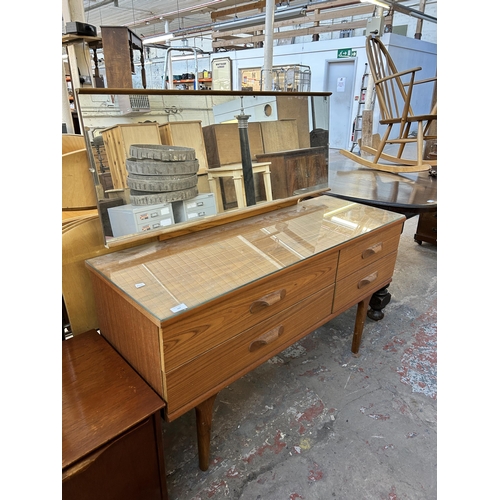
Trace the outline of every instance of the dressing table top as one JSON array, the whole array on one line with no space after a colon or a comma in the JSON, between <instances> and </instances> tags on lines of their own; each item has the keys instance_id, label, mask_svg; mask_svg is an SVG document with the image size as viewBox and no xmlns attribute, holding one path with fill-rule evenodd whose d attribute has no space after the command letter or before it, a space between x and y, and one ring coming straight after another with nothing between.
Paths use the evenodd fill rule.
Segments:
<instances>
[{"instance_id":1,"label":"dressing table top","mask_svg":"<svg viewBox=\"0 0 500 500\"><path fill-rule=\"evenodd\" d=\"M160 322L241 287L333 247L339 246L360 236L403 218L400 214L324 195L291 206L172 239L143 245L94 258L86 261L87 265L121 291L153 318Z\"/></svg>"}]
</instances>

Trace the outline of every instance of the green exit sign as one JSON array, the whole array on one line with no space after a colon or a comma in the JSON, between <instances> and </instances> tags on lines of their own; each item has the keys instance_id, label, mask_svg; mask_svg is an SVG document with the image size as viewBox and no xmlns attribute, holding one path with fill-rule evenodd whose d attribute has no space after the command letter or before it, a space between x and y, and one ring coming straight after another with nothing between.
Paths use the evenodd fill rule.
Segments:
<instances>
[{"instance_id":1,"label":"green exit sign","mask_svg":"<svg viewBox=\"0 0 500 500\"><path fill-rule=\"evenodd\" d=\"M354 57L357 55L357 51L353 50L351 49L353 48L346 48L344 49L339 49L337 52L337 58L347 58Z\"/></svg>"}]
</instances>

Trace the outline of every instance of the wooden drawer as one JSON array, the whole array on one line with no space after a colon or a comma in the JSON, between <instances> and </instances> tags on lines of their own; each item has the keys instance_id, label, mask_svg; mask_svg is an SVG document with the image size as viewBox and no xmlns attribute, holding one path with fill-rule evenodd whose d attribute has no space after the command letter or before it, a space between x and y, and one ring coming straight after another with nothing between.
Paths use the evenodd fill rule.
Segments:
<instances>
[{"instance_id":1,"label":"wooden drawer","mask_svg":"<svg viewBox=\"0 0 500 500\"><path fill-rule=\"evenodd\" d=\"M110 443L106 443L103 447L67 469L63 469L62 478L62 495L64 499L79 500L85 500L91 498L95 500L117 500L125 498L140 498L146 500L161 500L166 498L166 493L162 489L163 460L159 461L154 418L153 415L131 430Z\"/></svg>"},{"instance_id":2,"label":"wooden drawer","mask_svg":"<svg viewBox=\"0 0 500 500\"><path fill-rule=\"evenodd\" d=\"M269 318L327 286L334 284L339 252L331 251L310 259L305 263L300 263L284 270L257 284L251 284L240 289L217 302L211 307L185 314L178 321L174 318L163 326L164 371L167 373L241 332Z\"/></svg>"},{"instance_id":3,"label":"wooden drawer","mask_svg":"<svg viewBox=\"0 0 500 500\"><path fill-rule=\"evenodd\" d=\"M322 290L238 335L166 375L168 398L168 412L170 419L174 413L181 414L207 398L276 354L313 330L325 321L331 314L334 284Z\"/></svg>"},{"instance_id":4,"label":"wooden drawer","mask_svg":"<svg viewBox=\"0 0 500 500\"><path fill-rule=\"evenodd\" d=\"M397 256L397 251L392 253L377 261L353 273L344 279L337 281L333 309L333 313L339 313L354 305L367 296L375 292L388 282L392 276Z\"/></svg>"},{"instance_id":5,"label":"wooden drawer","mask_svg":"<svg viewBox=\"0 0 500 500\"><path fill-rule=\"evenodd\" d=\"M397 224L392 226L367 237L363 237L358 241L340 251L339 262L339 266L337 276L337 281L346 277L355 271L397 250L402 229L402 224Z\"/></svg>"}]
</instances>

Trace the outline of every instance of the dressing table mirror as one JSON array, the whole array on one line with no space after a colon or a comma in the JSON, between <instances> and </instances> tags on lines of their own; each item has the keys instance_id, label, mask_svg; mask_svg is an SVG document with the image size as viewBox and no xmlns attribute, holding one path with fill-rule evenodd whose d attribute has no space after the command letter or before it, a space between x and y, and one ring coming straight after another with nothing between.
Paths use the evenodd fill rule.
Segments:
<instances>
[{"instance_id":1,"label":"dressing table mirror","mask_svg":"<svg viewBox=\"0 0 500 500\"><path fill-rule=\"evenodd\" d=\"M81 88L76 91L77 107L89 157L105 247L112 248L157 236L161 239L187 231L195 231L207 224L217 225L218 221L253 211L258 207L292 197L297 190L328 184L328 154L329 92L312 93L272 92ZM248 180L249 160L252 168L252 181Z\"/></svg>"}]
</instances>

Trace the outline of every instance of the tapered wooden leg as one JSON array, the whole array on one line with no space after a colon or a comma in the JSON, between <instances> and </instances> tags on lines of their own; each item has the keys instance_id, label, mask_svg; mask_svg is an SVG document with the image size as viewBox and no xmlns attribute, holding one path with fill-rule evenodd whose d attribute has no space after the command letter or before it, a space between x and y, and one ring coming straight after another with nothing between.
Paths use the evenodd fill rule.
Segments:
<instances>
[{"instance_id":1,"label":"tapered wooden leg","mask_svg":"<svg viewBox=\"0 0 500 500\"><path fill-rule=\"evenodd\" d=\"M199 463L199 467L202 471L206 471L209 466L210 445L213 410L213 407L217 394L206 400L195 408L196 414L197 432Z\"/></svg>"},{"instance_id":2,"label":"tapered wooden leg","mask_svg":"<svg viewBox=\"0 0 500 500\"><path fill-rule=\"evenodd\" d=\"M357 309L356 318L353 337L352 343L351 350L353 354L357 355L359 351L362 336L371 296L370 295L357 304Z\"/></svg>"}]
</instances>

